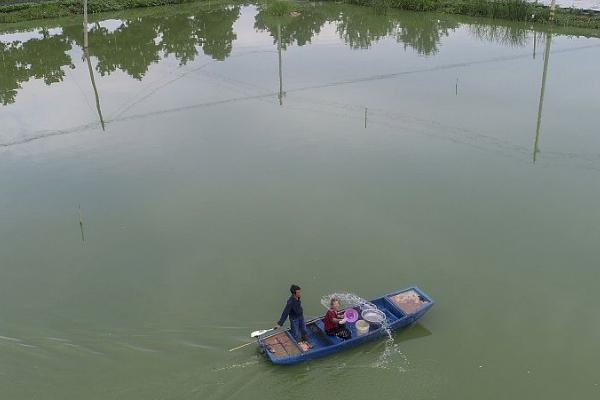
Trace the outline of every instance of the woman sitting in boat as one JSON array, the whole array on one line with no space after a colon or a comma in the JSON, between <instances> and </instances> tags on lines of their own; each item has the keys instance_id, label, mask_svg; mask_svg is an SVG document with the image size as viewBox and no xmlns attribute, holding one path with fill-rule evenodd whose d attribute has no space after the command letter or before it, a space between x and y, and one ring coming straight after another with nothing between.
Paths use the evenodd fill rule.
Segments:
<instances>
[{"instance_id":1,"label":"woman sitting in boat","mask_svg":"<svg viewBox=\"0 0 600 400\"><path fill-rule=\"evenodd\" d=\"M325 316L323 321L325 330L328 335L332 336L336 336L344 340L351 339L351 333L349 329L345 327L346 320L343 315L339 310L340 306L340 301L336 298L332 298L330 301L330 307Z\"/></svg>"}]
</instances>

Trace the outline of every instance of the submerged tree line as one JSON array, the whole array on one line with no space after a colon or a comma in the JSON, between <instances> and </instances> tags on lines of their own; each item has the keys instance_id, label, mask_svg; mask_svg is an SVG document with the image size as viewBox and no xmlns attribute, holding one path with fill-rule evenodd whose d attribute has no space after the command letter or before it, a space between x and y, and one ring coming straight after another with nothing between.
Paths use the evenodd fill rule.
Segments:
<instances>
[{"instance_id":1,"label":"submerged tree line","mask_svg":"<svg viewBox=\"0 0 600 400\"><path fill-rule=\"evenodd\" d=\"M164 10L160 14L152 13L121 18L116 29L109 29L98 21L88 25L88 44L86 56L95 58L95 70L103 76L119 70L138 80L143 79L150 66L165 57L174 56L182 66L194 60L201 51L212 59L221 61L230 56L236 36L234 25L240 15L241 5L222 5L206 10ZM454 17L441 21L426 14L407 14L381 15L361 8L325 5L307 8L298 16L276 17L259 8L253 28L270 33L275 44L284 49L292 45L305 46L328 23L334 24L338 35L353 49L367 48L383 38L392 37L405 48L412 48L420 54L429 55L437 53L441 39L461 24ZM13 103L22 84L32 79L42 80L48 85L62 81L68 68L75 68L72 57L83 47L82 25L74 22L55 29L41 28L30 39L8 41L0 39L0 103L7 105ZM498 40L518 46L526 45L529 32L526 28L513 25L502 26L470 25L470 32L485 40Z\"/></svg>"}]
</instances>

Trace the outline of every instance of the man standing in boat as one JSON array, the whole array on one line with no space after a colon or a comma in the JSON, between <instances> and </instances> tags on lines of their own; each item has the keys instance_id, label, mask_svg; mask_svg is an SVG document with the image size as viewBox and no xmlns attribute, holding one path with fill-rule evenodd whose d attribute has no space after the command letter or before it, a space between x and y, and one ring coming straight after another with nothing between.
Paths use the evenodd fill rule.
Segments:
<instances>
[{"instance_id":1,"label":"man standing in boat","mask_svg":"<svg viewBox=\"0 0 600 400\"><path fill-rule=\"evenodd\" d=\"M283 311L280 319L274 327L276 330L283 325L288 317L289 315L291 333L298 343L304 344L310 347L310 345L307 341L307 336L306 327L304 319L303 310L301 303L301 288L293 283L290 288L291 295L287 301L286 305Z\"/></svg>"}]
</instances>

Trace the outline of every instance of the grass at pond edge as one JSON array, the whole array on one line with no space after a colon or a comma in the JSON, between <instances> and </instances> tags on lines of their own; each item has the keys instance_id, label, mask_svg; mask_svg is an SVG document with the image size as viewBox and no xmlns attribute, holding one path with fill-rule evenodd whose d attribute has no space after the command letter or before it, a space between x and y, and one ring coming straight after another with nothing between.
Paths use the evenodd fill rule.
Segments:
<instances>
[{"instance_id":1,"label":"grass at pond edge","mask_svg":"<svg viewBox=\"0 0 600 400\"><path fill-rule=\"evenodd\" d=\"M41 3L25 3L10 5L0 5L0 23L8 23L32 20L37 20L62 17L83 14L83 0L57 0ZM88 13L93 14L103 12L148 7L189 3L196 2L199 0L88 0Z\"/></svg>"},{"instance_id":2,"label":"grass at pond edge","mask_svg":"<svg viewBox=\"0 0 600 400\"><path fill-rule=\"evenodd\" d=\"M372 7L384 13L389 9L397 9L413 11L425 11L497 19L526 22L531 22L568 27L600 29L600 13L592 11L567 8L557 8L554 20L551 20L549 7L524 0L344 0L348 3Z\"/></svg>"},{"instance_id":3,"label":"grass at pond edge","mask_svg":"<svg viewBox=\"0 0 600 400\"><path fill-rule=\"evenodd\" d=\"M389 8L413 11L428 11L440 13L492 18L505 20L534 22L569 27L600 29L600 13L590 13L574 9L557 9L555 20L551 21L548 7L527 2L523 0L347 0L343 2L371 7L384 14ZM1 5L9 0L0 0L0 23L6 23L62 17L83 14L83 0L57 0L40 3L22 3L11 5ZM199 2L199 0L88 0L88 13L93 14L103 12L168 5ZM274 15L284 15L296 10L301 10L303 4L288 0L268 0L262 2L265 7L265 11ZM218 0L213 3L224 2ZM205 0L201 3L211 2Z\"/></svg>"}]
</instances>

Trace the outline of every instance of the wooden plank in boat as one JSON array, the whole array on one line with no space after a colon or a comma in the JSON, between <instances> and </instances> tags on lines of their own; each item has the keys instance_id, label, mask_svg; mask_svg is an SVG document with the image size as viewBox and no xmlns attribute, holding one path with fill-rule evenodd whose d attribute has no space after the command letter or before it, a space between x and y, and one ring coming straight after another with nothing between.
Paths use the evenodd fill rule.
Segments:
<instances>
[{"instance_id":1,"label":"wooden plank in boat","mask_svg":"<svg viewBox=\"0 0 600 400\"><path fill-rule=\"evenodd\" d=\"M284 357L297 355L301 353L301 351L296 343L290 339L289 335L285 331L269 337L264 340L264 342L268 347L269 351L273 354L278 357Z\"/></svg>"}]
</instances>

